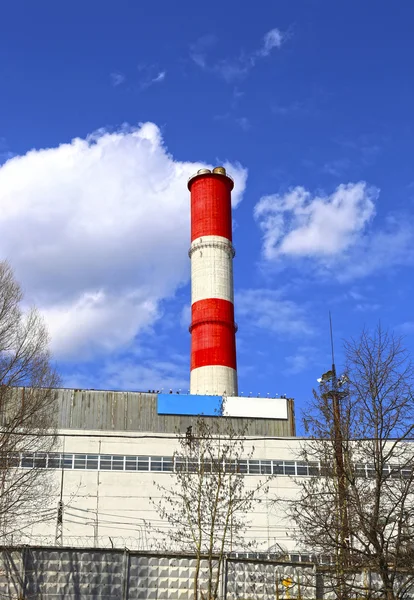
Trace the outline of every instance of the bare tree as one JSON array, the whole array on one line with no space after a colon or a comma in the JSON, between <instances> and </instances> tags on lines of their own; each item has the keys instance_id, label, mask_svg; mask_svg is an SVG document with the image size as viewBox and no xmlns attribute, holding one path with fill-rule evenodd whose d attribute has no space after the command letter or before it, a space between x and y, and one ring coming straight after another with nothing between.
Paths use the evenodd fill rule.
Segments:
<instances>
[{"instance_id":1,"label":"bare tree","mask_svg":"<svg viewBox=\"0 0 414 600\"><path fill-rule=\"evenodd\" d=\"M161 497L153 500L154 507L167 526L167 531L161 527L155 532L164 537L163 548L190 553L196 557L194 581L194 600L200 598L214 600L218 597L221 577L226 554L235 550L244 551L253 548L253 543L246 540L245 534L249 523L247 515L266 498L268 476L255 483L246 481L247 461L253 456L254 448L246 449L247 442L244 428L236 429L231 420L225 417L207 418L200 416L184 435L178 435L179 449L175 452L171 486L156 485Z\"/></svg>"},{"instance_id":2,"label":"bare tree","mask_svg":"<svg viewBox=\"0 0 414 600\"><path fill-rule=\"evenodd\" d=\"M48 497L48 477L45 470L45 453L52 450L56 442L56 393L53 389L58 385L59 379L50 361L48 336L46 328L38 312L34 308L24 312L21 307L22 291L13 274L11 267L6 262L0 262L0 533L5 541L23 528L48 516L45 501ZM36 451L34 466L24 469L24 454Z\"/></svg>"},{"instance_id":3,"label":"bare tree","mask_svg":"<svg viewBox=\"0 0 414 600\"><path fill-rule=\"evenodd\" d=\"M332 558L332 588L340 599L353 596L382 597L392 600L403 598L414 584L414 369L409 356L400 339L378 327L374 332L364 331L359 339L345 342L346 367L344 376L338 378L334 367L322 377L319 390L314 393L314 400L304 419L310 438L303 445L301 455L312 467L313 477L298 480L300 494L289 510L296 524L298 539L309 551Z\"/></svg>"}]
</instances>

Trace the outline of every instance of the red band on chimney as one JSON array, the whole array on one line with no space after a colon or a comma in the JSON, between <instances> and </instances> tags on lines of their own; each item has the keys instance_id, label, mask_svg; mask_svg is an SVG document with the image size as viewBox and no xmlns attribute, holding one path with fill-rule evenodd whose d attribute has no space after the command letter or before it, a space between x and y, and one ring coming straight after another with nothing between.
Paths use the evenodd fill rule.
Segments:
<instances>
[{"instance_id":1,"label":"red band on chimney","mask_svg":"<svg viewBox=\"0 0 414 600\"><path fill-rule=\"evenodd\" d=\"M209 322L214 323L215 322L225 324L235 331L234 316L234 308L233 303L227 300L216 298L211 298L209 299L201 300L194 303L191 308L192 312L192 319L190 328L190 332L197 325Z\"/></svg>"},{"instance_id":2,"label":"red band on chimney","mask_svg":"<svg viewBox=\"0 0 414 600\"><path fill-rule=\"evenodd\" d=\"M210 235L222 236L232 241L231 190L233 186L233 182L229 178L221 176L209 175L194 180L191 184L191 240Z\"/></svg>"},{"instance_id":3,"label":"red band on chimney","mask_svg":"<svg viewBox=\"0 0 414 600\"><path fill-rule=\"evenodd\" d=\"M220 365L232 368L236 370L236 352L235 343L234 324L219 322L205 322L194 325L192 331L191 370L205 366Z\"/></svg>"}]
</instances>

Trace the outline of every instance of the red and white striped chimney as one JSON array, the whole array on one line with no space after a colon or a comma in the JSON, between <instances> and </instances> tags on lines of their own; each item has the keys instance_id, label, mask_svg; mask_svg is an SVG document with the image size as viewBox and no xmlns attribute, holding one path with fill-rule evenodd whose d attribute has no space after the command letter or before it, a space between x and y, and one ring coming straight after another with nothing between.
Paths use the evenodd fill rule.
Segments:
<instances>
[{"instance_id":1,"label":"red and white striped chimney","mask_svg":"<svg viewBox=\"0 0 414 600\"><path fill-rule=\"evenodd\" d=\"M234 184L223 167L217 167L212 171L203 168L190 178L188 185L191 195L191 245L189 253L191 264L192 319L190 327L191 341L191 364L190 393L195 394L224 395L237 396L237 381L234 309L233 266L234 251L232 240L231 193Z\"/></svg>"}]
</instances>

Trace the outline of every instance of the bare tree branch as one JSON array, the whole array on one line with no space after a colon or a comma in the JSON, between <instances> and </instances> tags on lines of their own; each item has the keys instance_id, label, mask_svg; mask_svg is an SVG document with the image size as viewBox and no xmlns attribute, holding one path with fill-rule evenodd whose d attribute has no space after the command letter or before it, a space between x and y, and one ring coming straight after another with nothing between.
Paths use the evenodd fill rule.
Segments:
<instances>
[{"instance_id":1,"label":"bare tree branch","mask_svg":"<svg viewBox=\"0 0 414 600\"><path fill-rule=\"evenodd\" d=\"M244 539L248 523L246 516L266 497L268 477L246 488L246 477L243 471L243 462L253 456L254 448L246 449L245 431L235 429L226 417L217 417L213 423L200 416L186 435L178 434L179 447L174 456L175 471L171 476L173 480L171 486L156 485L161 497L153 500L153 504L159 516L169 525L167 532L162 528L153 528L154 532L163 538L162 547L166 549L191 553L196 555L196 564L194 580L194 599L216 600L219 596L219 587L225 555L233 550L252 549L252 543ZM206 571L205 586L200 585L200 571Z\"/></svg>"},{"instance_id":2,"label":"bare tree branch","mask_svg":"<svg viewBox=\"0 0 414 600\"><path fill-rule=\"evenodd\" d=\"M296 524L298 541L310 552L332 557L332 591L341 599L355 596L382 597L392 600L403 598L410 586L414 585L414 443L414 404L413 400L414 368L401 339L379 327L373 332L363 331L360 338L345 342L346 367L344 376L336 380L335 369L322 376L320 387L314 394L314 400L303 420L310 437L301 450L302 459L319 465L313 477L297 480L300 490L299 498L290 505L289 511ZM356 574L361 570L375 574L381 579L382 593L361 587L361 581ZM339 451L342 467L338 462L338 439L340 443Z\"/></svg>"},{"instance_id":3,"label":"bare tree branch","mask_svg":"<svg viewBox=\"0 0 414 600\"><path fill-rule=\"evenodd\" d=\"M15 279L10 266L4 262L0 262L0 533L4 539L30 523L30 518L38 523L41 512L50 497L50 476L44 468L44 453L52 451L56 443L56 388L60 381L50 361L48 332L39 313L33 308L26 312L21 309L22 291ZM36 451L36 457L32 468L18 469L21 456Z\"/></svg>"}]
</instances>

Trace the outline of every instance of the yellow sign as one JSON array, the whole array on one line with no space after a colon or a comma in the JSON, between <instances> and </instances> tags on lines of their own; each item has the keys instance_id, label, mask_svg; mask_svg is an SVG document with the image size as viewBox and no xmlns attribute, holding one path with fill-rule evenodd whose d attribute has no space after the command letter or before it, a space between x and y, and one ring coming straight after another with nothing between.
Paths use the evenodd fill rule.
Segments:
<instances>
[{"instance_id":1,"label":"yellow sign","mask_svg":"<svg viewBox=\"0 0 414 600\"><path fill-rule=\"evenodd\" d=\"M287 588L291 587L293 583L293 581L290 577L286 577L282 579L281 582L284 587Z\"/></svg>"}]
</instances>

